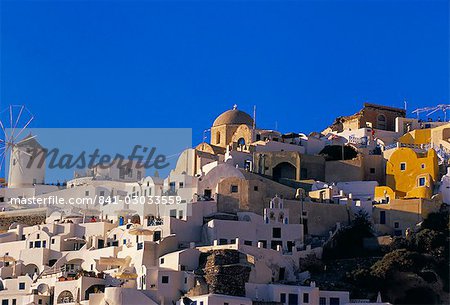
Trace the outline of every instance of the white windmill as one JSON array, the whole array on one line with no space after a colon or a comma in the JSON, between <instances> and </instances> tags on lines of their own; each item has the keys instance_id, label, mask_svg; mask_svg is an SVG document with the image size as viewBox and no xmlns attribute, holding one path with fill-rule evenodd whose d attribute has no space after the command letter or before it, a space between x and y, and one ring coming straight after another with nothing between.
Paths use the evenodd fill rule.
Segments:
<instances>
[{"instance_id":1,"label":"white windmill","mask_svg":"<svg viewBox=\"0 0 450 305\"><path fill-rule=\"evenodd\" d=\"M45 164L41 168L37 168L37 162L30 168L29 162L32 155L33 149L43 149L32 135L25 132L34 118L33 114L23 105L11 105L4 109L0 113L0 126L1 130L0 141L0 172L6 176L6 162L9 162L9 168L7 184L9 188L20 187L28 187L38 183L43 183L45 172Z\"/></svg>"}]
</instances>

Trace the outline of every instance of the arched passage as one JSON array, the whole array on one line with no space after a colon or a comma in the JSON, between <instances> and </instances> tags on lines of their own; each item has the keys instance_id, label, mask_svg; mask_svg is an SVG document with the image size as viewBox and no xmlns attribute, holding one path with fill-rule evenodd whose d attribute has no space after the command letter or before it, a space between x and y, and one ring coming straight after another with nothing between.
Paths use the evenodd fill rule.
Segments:
<instances>
[{"instance_id":1,"label":"arched passage","mask_svg":"<svg viewBox=\"0 0 450 305\"><path fill-rule=\"evenodd\" d=\"M68 303L72 303L74 302L74 298L72 293L70 291L66 290L63 290L59 295L57 299L57 303L60 304Z\"/></svg>"},{"instance_id":2,"label":"arched passage","mask_svg":"<svg viewBox=\"0 0 450 305\"><path fill-rule=\"evenodd\" d=\"M297 170L295 166L288 162L284 162L277 164L273 169L273 179L277 181L278 181L282 178L292 179L296 180L296 174Z\"/></svg>"},{"instance_id":3,"label":"arched passage","mask_svg":"<svg viewBox=\"0 0 450 305\"><path fill-rule=\"evenodd\" d=\"M93 285L88 288L85 292L85 300L89 300L89 294L96 293L100 293L105 291L105 285L104 285L96 284L98 285Z\"/></svg>"},{"instance_id":4,"label":"arched passage","mask_svg":"<svg viewBox=\"0 0 450 305\"><path fill-rule=\"evenodd\" d=\"M24 269L23 273L30 276L31 277L33 277L35 273L38 274L39 274L39 269L37 265L33 264L27 264L24 268Z\"/></svg>"}]
</instances>

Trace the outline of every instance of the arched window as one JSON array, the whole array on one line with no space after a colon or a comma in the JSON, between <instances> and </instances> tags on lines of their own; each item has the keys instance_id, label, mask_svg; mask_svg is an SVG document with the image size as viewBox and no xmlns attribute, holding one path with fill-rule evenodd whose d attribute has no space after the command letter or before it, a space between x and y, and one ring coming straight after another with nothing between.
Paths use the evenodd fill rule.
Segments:
<instances>
[{"instance_id":1,"label":"arched window","mask_svg":"<svg viewBox=\"0 0 450 305\"><path fill-rule=\"evenodd\" d=\"M221 141L220 136L220 132L217 132L216 135L216 144L220 144L220 139Z\"/></svg>"},{"instance_id":2,"label":"arched window","mask_svg":"<svg viewBox=\"0 0 450 305\"><path fill-rule=\"evenodd\" d=\"M245 139L243 138L239 138L237 142L239 146L245 146Z\"/></svg>"},{"instance_id":3,"label":"arched window","mask_svg":"<svg viewBox=\"0 0 450 305\"><path fill-rule=\"evenodd\" d=\"M384 130L386 130L386 118L383 114L379 114L377 117L377 129Z\"/></svg>"}]
</instances>

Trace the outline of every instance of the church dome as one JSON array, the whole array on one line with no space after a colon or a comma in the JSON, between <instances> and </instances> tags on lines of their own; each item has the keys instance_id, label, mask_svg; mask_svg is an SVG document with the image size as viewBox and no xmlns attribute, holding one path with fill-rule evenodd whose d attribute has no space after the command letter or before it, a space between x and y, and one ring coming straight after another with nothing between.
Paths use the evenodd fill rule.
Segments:
<instances>
[{"instance_id":1,"label":"church dome","mask_svg":"<svg viewBox=\"0 0 450 305\"><path fill-rule=\"evenodd\" d=\"M216 118L213 124L213 128L214 127L222 125L239 125L244 124L249 126L253 126L253 121L252 117L248 114L244 112L239 110L235 107L232 108L234 109L226 111L220 115Z\"/></svg>"}]
</instances>

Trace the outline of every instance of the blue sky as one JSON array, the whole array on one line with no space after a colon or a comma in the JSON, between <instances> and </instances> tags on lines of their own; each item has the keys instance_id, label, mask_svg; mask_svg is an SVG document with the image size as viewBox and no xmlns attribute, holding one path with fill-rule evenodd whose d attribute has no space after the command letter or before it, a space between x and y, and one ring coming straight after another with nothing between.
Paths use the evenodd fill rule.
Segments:
<instances>
[{"instance_id":1,"label":"blue sky","mask_svg":"<svg viewBox=\"0 0 450 305\"><path fill-rule=\"evenodd\" d=\"M193 127L193 143L201 142L202 130L209 127L216 116L236 103L239 108L251 113L253 105L257 105L257 126L268 128L278 126L280 130L307 132L324 129L336 116L355 113L365 101L401 107L407 98L409 109L449 102L449 1L374 1L14 1L1 1L1 40L0 97L1 109L10 104L26 104L36 117L32 127Z\"/></svg>"}]
</instances>

